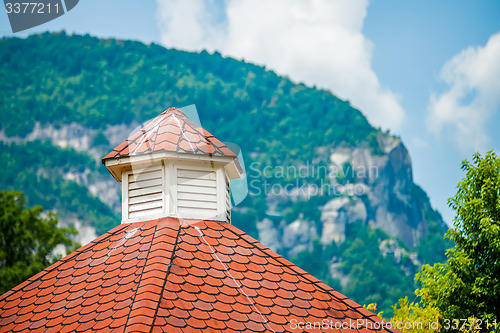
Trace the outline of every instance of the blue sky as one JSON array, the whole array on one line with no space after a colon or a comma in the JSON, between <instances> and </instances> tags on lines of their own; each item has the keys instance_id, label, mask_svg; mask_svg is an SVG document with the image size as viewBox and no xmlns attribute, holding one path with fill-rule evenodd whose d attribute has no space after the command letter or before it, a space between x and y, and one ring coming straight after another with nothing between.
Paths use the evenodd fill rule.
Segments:
<instances>
[{"instance_id":1,"label":"blue sky","mask_svg":"<svg viewBox=\"0 0 500 333\"><path fill-rule=\"evenodd\" d=\"M73 10L52 22L12 35L5 12L0 12L0 34L4 36L23 36L48 30L91 34L97 36L140 40L188 50L218 50L223 54L263 65L295 80L325 88L359 108L373 124L401 136L412 157L415 181L427 191L433 204L450 224L453 214L446 204L446 199L455 193L455 186L462 177L460 162L474 152L500 148L500 93L500 3L495 0L463 1L337 0L276 0L272 1L254 0L176 0L164 1L82 0Z\"/></svg>"}]
</instances>

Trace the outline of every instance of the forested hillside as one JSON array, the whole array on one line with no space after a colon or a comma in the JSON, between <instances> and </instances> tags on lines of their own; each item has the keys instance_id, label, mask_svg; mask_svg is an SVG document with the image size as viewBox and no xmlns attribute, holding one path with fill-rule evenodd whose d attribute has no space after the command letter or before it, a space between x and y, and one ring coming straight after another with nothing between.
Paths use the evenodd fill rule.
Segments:
<instances>
[{"instance_id":1,"label":"forested hillside","mask_svg":"<svg viewBox=\"0 0 500 333\"><path fill-rule=\"evenodd\" d=\"M71 224L77 221L92 226L101 234L120 222L119 187L100 163L100 158L126 137L135 126L155 116L168 107L195 104L203 126L221 140L236 143L241 147L247 170L247 181L257 180L255 189L233 212L233 223L360 303L376 302L385 311L401 297L413 294L413 273L420 264L442 260L444 224L439 214L431 208L426 193L413 183L409 155L400 140L371 126L362 113L329 92L293 82L259 66L205 52L192 53L129 41L46 33L25 39L9 38L0 40L0 145L1 189L25 191L29 204L42 204L45 208L57 211L61 220ZM332 177L324 173L278 175L286 166L306 166L310 169L327 170L333 166L341 170ZM294 184L295 194L269 193L263 187L266 183L282 185ZM319 194L301 193L300 188L326 185L343 190ZM361 175L359 170L376 166L377 174ZM351 191L356 185L365 190L359 193Z\"/></svg>"}]
</instances>

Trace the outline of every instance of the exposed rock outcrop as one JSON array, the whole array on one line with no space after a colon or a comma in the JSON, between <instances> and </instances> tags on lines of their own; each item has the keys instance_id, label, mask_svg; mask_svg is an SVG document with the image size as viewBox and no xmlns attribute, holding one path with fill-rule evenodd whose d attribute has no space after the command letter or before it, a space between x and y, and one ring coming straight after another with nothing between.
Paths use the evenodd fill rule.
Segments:
<instances>
[{"instance_id":1,"label":"exposed rock outcrop","mask_svg":"<svg viewBox=\"0 0 500 333\"><path fill-rule=\"evenodd\" d=\"M428 223L425 211L433 211L427 197L420 194L421 190L414 184L410 156L400 139L389 136L384 136L379 139L380 149L376 152L367 147L333 149L329 157L329 185L336 189L333 194L326 194L328 201L321 208L320 229L313 233L305 226L306 222L314 230L314 221L301 222L295 221L289 225L282 223L275 227L263 221L259 222L259 235L263 243L277 250L284 250L290 247L292 239L295 243L294 247L307 248L305 238L311 242L317 234L322 244L327 245L333 242L340 244L345 240L347 225L351 223L359 223L383 230L387 234L401 240L410 248L418 246L420 240L428 231ZM267 200L278 208L277 200L289 200L283 196L279 199L275 197ZM282 238L274 238L269 242L265 242L272 234L284 235ZM446 229L445 223L441 219L439 223ZM432 214L436 217L440 219L439 214ZM273 227L277 231L270 231Z\"/></svg>"},{"instance_id":2,"label":"exposed rock outcrop","mask_svg":"<svg viewBox=\"0 0 500 333\"><path fill-rule=\"evenodd\" d=\"M321 241L322 245L327 245L333 241L340 243L345 240L346 224L355 222L364 223L367 219L367 212L365 204L358 198L340 197L331 200L322 208L321 220L323 227Z\"/></svg>"}]
</instances>

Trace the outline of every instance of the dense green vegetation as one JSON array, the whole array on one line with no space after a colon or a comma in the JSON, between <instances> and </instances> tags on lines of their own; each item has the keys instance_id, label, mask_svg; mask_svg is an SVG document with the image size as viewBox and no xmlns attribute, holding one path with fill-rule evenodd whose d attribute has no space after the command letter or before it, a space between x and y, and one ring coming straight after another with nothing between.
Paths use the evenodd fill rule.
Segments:
<instances>
[{"instance_id":1,"label":"dense green vegetation","mask_svg":"<svg viewBox=\"0 0 500 333\"><path fill-rule=\"evenodd\" d=\"M341 290L347 295L361 304L376 303L378 308L390 316L392 312L391 307L397 299L403 295L412 295L414 288L412 281L394 262L389 256L385 257L378 251L379 241L389 239L385 233L379 230L374 230L360 224L350 224L346 234L346 241L337 247L334 243L325 247L315 241L312 252L304 251L297 254L292 261L310 273L336 289ZM342 288L339 280L333 276L328 266L321 263L330 262L334 258L340 259L339 269L343 276L348 277L349 282L346 288Z\"/></svg>"},{"instance_id":2,"label":"dense green vegetation","mask_svg":"<svg viewBox=\"0 0 500 333\"><path fill-rule=\"evenodd\" d=\"M245 152L264 152L278 161L296 157L300 154L303 159L311 159L316 147L342 143L352 145L374 138L375 131L360 112L328 92L307 87L293 82L261 67L206 52L198 54L169 49L154 44L146 45L138 42L96 39L88 36L68 36L64 33L56 34L45 33L22 39L4 39L0 41L0 126L9 136L26 134L32 129L34 121L57 125L73 122L92 128L103 128L108 125L135 121L142 122L160 113L163 108L196 104L205 129L217 129L217 138L239 144Z\"/></svg>"},{"instance_id":3,"label":"dense green vegetation","mask_svg":"<svg viewBox=\"0 0 500 333\"><path fill-rule=\"evenodd\" d=\"M104 168L100 167L91 157L83 153L78 153L71 149L63 149L52 145L46 142L35 141L25 144L7 144L0 141L0 167L3 171L0 175L1 189L10 191L22 189L30 203L63 212L68 216L69 212L73 217L92 222L98 233L102 234L118 224L120 219L110 208L89 193L87 188L71 180L65 180L62 176L65 172L78 171L82 172L86 170L92 173L107 172Z\"/></svg>"},{"instance_id":4,"label":"dense green vegetation","mask_svg":"<svg viewBox=\"0 0 500 333\"><path fill-rule=\"evenodd\" d=\"M21 192L12 192L0 191L0 295L4 293L33 275L60 259L60 255L53 254L55 249L59 244L68 247L68 253L74 250L78 245L71 240L71 236L77 232L71 228L58 228L57 223L57 217L53 214L48 214L47 217L42 217L42 206L37 206L27 209L26 202Z\"/></svg>"},{"instance_id":5,"label":"dense green vegetation","mask_svg":"<svg viewBox=\"0 0 500 333\"><path fill-rule=\"evenodd\" d=\"M389 256L385 257L378 251L373 250L378 248L379 241L388 238L384 233L379 230L372 230L357 224L353 224L347 234L351 237L341 246L343 262L341 269L354 281L343 291L348 295L359 302L364 303L377 303L379 308L388 311L394 300L403 295L408 295L412 293L413 289L413 283L400 268L395 265L393 261ZM409 260L407 257L401 260Z\"/></svg>"},{"instance_id":6,"label":"dense green vegetation","mask_svg":"<svg viewBox=\"0 0 500 333\"><path fill-rule=\"evenodd\" d=\"M458 185L458 191L449 201L449 205L455 210L454 227L447 232L446 237L450 238L456 245L446 252L448 259L447 263L438 263L433 266L425 265L417 276L421 288L418 293L423 296L423 303L438 309L444 318L452 319L457 318L468 318L472 317L491 322L498 319L500 311L500 158L493 152L489 152L483 157L478 153L474 154L472 161L463 160L462 167L466 174L464 178Z\"/></svg>"},{"instance_id":7,"label":"dense green vegetation","mask_svg":"<svg viewBox=\"0 0 500 333\"><path fill-rule=\"evenodd\" d=\"M329 92L293 82L259 66L205 52L191 53L129 41L46 33L25 39L7 38L0 40L0 129L9 137L16 136L22 138L31 131L36 122L60 126L74 122L96 130L92 145L105 152L112 149L105 131L107 125L141 123L155 116L168 107L196 104L204 128L216 134L219 139L238 144L248 165L252 162L259 162L259 170L247 169L247 179L259 179L258 173L266 166L302 165L311 160L318 168L328 163L328 149L341 146L366 146L376 153L380 152L378 140L383 133L372 127L361 113ZM62 175L67 172L108 173L102 165L86 154L56 147L47 142L0 144L0 189L23 190L29 202L92 223L100 235L119 222L120 216L92 195L85 186L63 179ZM388 237L366 227L353 225L344 244L323 247L316 241L312 252L299 253L293 260L313 274L360 302L379 302L379 307L387 311L389 305L412 290L412 277L406 275L394 261L381 255L378 250L378 242ZM233 223L254 237L258 236L256 222L266 217L269 209L265 195L249 196L232 214ZM288 224L300 217L320 226L320 209L331 197L317 196L307 200L278 202L278 210L283 212L282 220ZM442 249L440 224L431 208L427 212L431 230L436 233L427 237L418 252L426 263L436 262L431 247ZM342 257L341 272L351 278L346 289L330 274L329 265L333 256ZM325 174L308 177L268 177L272 181L289 183L297 180L319 185L325 179ZM347 177L338 181L342 183L356 181L347 171ZM420 190L423 202L429 202L424 192Z\"/></svg>"},{"instance_id":8,"label":"dense green vegetation","mask_svg":"<svg viewBox=\"0 0 500 333\"><path fill-rule=\"evenodd\" d=\"M420 260L425 264L441 263L446 261L446 250L452 246L451 242L444 239L444 231L439 221L442 221L441 215L430 207L426 207L424 211L425 218L428 222L428 234L420 240L420 243L416 249ZM427 195L418 185L414 185L414 191L423 203L431 202L430 201Z\"/></svg>"}]
</instances>

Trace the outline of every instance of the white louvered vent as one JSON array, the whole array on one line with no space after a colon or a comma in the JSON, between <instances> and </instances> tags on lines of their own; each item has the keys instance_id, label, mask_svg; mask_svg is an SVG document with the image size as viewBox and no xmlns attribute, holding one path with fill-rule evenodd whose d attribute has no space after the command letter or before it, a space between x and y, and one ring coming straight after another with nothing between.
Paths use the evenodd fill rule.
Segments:
<instances>
[{"instance_id":1,"label":"white louvered vent","mask_svg":"<svg viewBox=\"0 0 500 333\"><path fill-rule=\"evenodd\" d=\"M148 167L136 168L124 172L122 176L123 188L123 223L130 223L150 220L168 216L191 219L213 220L230 222L231 208L229 180L223 168L215 168L209 164L195 163L183 163L178 162L149 165Z\"/></svg>"},{"instance_id":2,"label":"white louvered vent","mask_svg":"<svg viewBox=\"0 0 500 333\"><path fill-rule=\"evenodd\" d=\"M177 168L177 212L180 217L206 219L212 219L216 218L218 214L217 189L216 172L211 170L207 171Z\"/></svg>"},{"instance_id":3,"label":"white louvered vent","mask_svg":"<svg viewBox=\"0 0 500 333\"><path fill-rule=\"evenodd\" d=\"M152 166L142 170L135 170L128 174L128 214L127 218L130 219L139 218L149 216L156 216L162 214L164 205L163 178L162 165L158 165L156 166Z\"/></svg>"}]
</instances>

